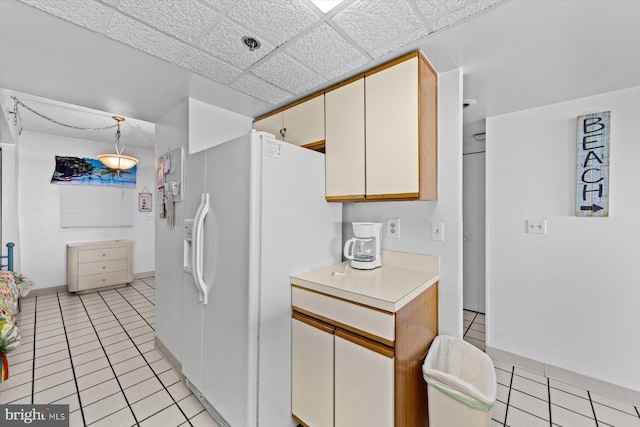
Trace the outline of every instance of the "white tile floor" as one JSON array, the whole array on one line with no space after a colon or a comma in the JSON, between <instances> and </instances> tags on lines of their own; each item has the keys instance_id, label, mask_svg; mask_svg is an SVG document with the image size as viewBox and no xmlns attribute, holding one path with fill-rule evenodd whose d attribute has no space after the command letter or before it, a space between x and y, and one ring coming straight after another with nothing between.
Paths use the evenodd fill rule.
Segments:
<instances>
[{"instance_id":1,"label":"white tile floor","mask_svg":"<svg viewBox=\"0 0 640 427\"><path fill-rule=\"evenodd\" d=\"M137 279L128 287L78 296L66 293L24 299L18 320L22 337L21 346L9 355L11 378L0 385L0 403L65 403L70 405L70 426L135 426L218 426L195 397L184 385L179 376L154 347L155 308L154 303L154 278ZM640 402L636 405L622 402L509 365L494 360L498 386L497 400L491 412L492 426L527 427L531 426L596 427L640 427ZM465 340L485 350L484 314L464 311Z\"/></svg>"},{"instance_id":2,"label":"white tile floor","mask_svg":"<svg viewBox=\"0 0 640 427\"><path fill-rule=\"evenodd\" d=\"M70 406L70 426L107 426L111 427L142 426L218 426L191 392L187 389L177 373L154 347L155 308L154 303L155 283L154 278L137 279L127 287L82 295L64 293L23 299L17 320L22 337L21 346L8 355L10 367L10 379L0 384L0 404L9 403L39 404L64 403Z\"/></svg>"},{"instance_id":3,"label":"white tile floor","mask_svg":"<svg viewBox=\"0 0 640 427\"><path fill-rule=\"evenodd\" d=\"M633 404L618 401L581 388L539 375L520 368L494 360L494 365L498 384L497 399L491 412L491 426L526 427L548 426L579 427L606 427L610 426L621 427L640 427L640 402ZM464 319L464 340L485 351L485 315L465 310L463 315Z\"/></svg>"}]
</instances>

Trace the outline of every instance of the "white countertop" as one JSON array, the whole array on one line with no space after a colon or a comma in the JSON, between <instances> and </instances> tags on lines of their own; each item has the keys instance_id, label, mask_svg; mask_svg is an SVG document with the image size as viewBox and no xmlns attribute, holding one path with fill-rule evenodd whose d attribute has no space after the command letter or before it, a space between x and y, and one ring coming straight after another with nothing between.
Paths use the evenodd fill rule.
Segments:
<instances>
[{"instance_id":1,"label":"white countertop","mask_svg":"<svg viewBox=\"0 0 640 427\"><path fill-rule=\"evenodd\" d=\"M438 281L438 257L415 254L406 254L397 252L383 251L383 266L372 270L357 270L349 267L344 275L334 275L333 272L342 273L351 262L348 261L298 274L291 276L291 284L308 289L394 313L431 286Z\"/></svg>"}]
</instances>

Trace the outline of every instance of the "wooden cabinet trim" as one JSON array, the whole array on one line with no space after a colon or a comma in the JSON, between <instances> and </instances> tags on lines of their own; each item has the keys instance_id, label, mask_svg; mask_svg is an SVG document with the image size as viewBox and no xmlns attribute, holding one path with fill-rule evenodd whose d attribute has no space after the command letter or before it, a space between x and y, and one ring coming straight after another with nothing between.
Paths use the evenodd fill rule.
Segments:
<instances>
[{"instance_id":1,"label":"wooden cabinet trim","mask_svg":"<svg viewBox=\"0 0 640 427\"><path fill-rule=\"evenodd\" d=\"M377 67L365 72L365 78L372 75L391 67L411 59L417 56L421 56L420 51L415 51L410 53L390 61Z\"/></svg>"},{"instance_id":2,"label":"wooden cabinet trim","mask_svg":"<svg viewBox=\"0 0 640 427\"><path fill-rule=\"evenodd\" d=\"M326 91L323 89L306 97L287 105L265 114L254 119L254 122L282 112L302 103L323 95Z\"/></svg>"},{"instance_id":3,"label":"wooden cabinet trim","mask_svg":"<svg viewBox=\"0 0 640 427\"><path fill-rule=\"evenodd\" d=\"M418 155L419 165L419 200L437 200L437 168L438 146L437 142L438 128L438 112L437 103L438 89L437 74L426 58L420 53L418 57L418 126L419 151Z\"/></svg>"},{"instance_id":4,"label":"wooden cabinet trim","mask_svg":"<svg viewBox=\"0 0 640 427\"><path fill-rule=\"evenodd\" d=\"M335 327L325 322L319 320L312 317L307 316L303 314L299 311L293 311L292 318L313 327L322 331L333 335L335 331Z\"/></svg>"},{"instance_id":5,"label":"wooden cabinet trim","mask_svg":"<svg viewBox=\"0 0 640 427\"><path fill-rule=\"evenodd\" d=\"M419 193L399 193L395 194L367 194L365 197L366 200L375 201L379 201L402 200L417 200L419 197Z\"/></svg>"},{"instance_id":6,"label":"wooden cabinet trim","mask_svg":"<svg viewBox=\"0 0 640 427\"><path fill-rule=\"evenodd\" d=\"M325 148L325 140L321 140L319 141L310 143L302 145L301 147L309 149L315 151L324 152Z\"/></svg>"},{"instance_id":7,"label":"wooden cabinet trim","mask_svg":"<svg viewBox=\"0 0 640 427\"><path fill-rule=\"evenodd\" d=\"M377 342L391 348L394 348L394 342L370 333L323 316L301 308L296 306L292 306L293 311L314 319L327 324L334 326L336 329L339 328L367 338L371 341Z\"/></svg>"},{"instance_id":8,"label":"wooden cabinet trim","mask_svg":"<svg viewBox=\"0 0 640 427\"><path fill-rule=\"evenodd\" d=\"M365 201L365 197L364 193L359 195L355 195L335 196L326 196L326 200L329 202L350 202Z\"/></svg>"},{"instance_id":9,"label":"wooden cabinet trim","mask_svg":"<svg viewBox=\"0 0 640 427\"><path fill-rule=\"evenodd\" d=\"M395 355L394 349L385 345L362 336L343 329L337 328L335 331L335 335L348 341L365 348L373 351L386 357L393 359Z\"/></svg>"},{"instance_id":10,"label":"wooden cabinet trim","mask_svg":"<svg viewBox=\"0 0 640 427\"><path fill-rule=\"evenodd\" d=\"M296 414L292 413L292 416L295 420L299 424L304 427L310 427L310 426L300 419Z\"/></svg>"},{"instance_id":11,"label":"wooden cabinet trim","mask_svg":"<svg viewBox=\"0 0 640 427\"><path fill-rule=\"evenodd\" d=\"M325 94L340 88L354 82L364 78L365 74L364 73L355 76L339 83L326 89L325 90Z\"/></svg>"}]
</instances>

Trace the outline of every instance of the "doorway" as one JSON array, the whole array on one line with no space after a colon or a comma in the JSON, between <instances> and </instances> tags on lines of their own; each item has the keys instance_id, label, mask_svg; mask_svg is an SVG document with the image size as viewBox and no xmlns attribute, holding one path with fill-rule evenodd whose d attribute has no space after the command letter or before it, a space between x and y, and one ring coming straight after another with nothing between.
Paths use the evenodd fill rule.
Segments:
<instances>
[{"instance_id":1,"label":"doorway","mask_svg":"<svg viewBox=\"0 0 640 427\"><path fill-rule=\"evenodd\" d=\"M485 299L486 295L485 276L485 190L486 186L485 175L485 151L463 153L463 309L485 314Z\"/></svg>"}]
</instances>

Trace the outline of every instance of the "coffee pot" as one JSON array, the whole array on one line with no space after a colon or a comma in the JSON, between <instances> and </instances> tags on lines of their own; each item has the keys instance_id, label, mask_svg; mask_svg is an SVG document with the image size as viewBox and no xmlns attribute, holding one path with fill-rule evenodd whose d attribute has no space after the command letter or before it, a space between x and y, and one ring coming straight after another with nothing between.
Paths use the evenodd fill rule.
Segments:
<instances>
[{"instance_id":1,"label":"coffee pot","mask_svg":"<svg viewBox=\"0 0 640 427\"><path fill-rule=\"evenodd\" d=\"M380 252L382 223L369 222L352 222L354 237L345 242L344 251L344 257L351 261L351 268L366 270L376 268L382 265Z\"/></svg>"}]
</instances>

